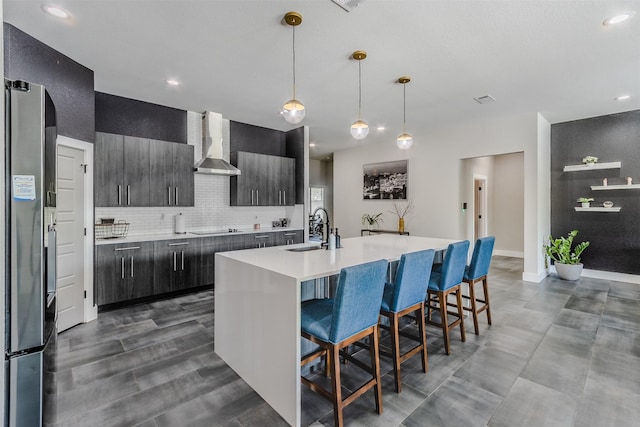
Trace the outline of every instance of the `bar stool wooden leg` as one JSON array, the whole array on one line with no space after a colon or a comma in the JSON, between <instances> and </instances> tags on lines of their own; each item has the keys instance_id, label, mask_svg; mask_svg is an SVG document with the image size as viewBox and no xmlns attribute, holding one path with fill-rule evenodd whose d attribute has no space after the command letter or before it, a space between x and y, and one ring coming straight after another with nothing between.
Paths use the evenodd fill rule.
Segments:
<instances>
[{"instance_id":1,"label":"bar stool wooden leg","mask_svg":"<svg viewBox=\"0 0 640 427\"><path fill-rule=\"evenodd\" d=\"M420 337L420 341L422 357L422 369L425 374L428 370L427 344L426 339L426 331L424 317L425 319L424 302L416 312L418 321L418 330Z\"/></svg>"},{"instance_id":2,"label":"bar stool wooden leg","mask_svg":"<svg viewBox=\"0 0 640 427\"><path fill-rule=\"evenodd\" d=\"M450 346L449 331L447 313L447 305L446 300L447 296L443 291L438 291L437 296L438 294L439 305L443 335L445 344L445 351L448 356L450 353Z\"/></svg>"},{"instance_id":3,"label":"bar stool wooden leg","mask_svg":"<svg viewBox=\"0 0 640 427\"><path fill-rule=\"evenodd\" d=\"M401 362L400 358L399 327L398 323L399 321L397 313L393 313L389 316L390 326L389 324L391 337L393 366L395 378L395 390L397 393L401 393L400 366Z\"/></svg>"},{"instance_id":4,"label":"bar stool wooden leg","mask_svg":"<svg viewBox=\"0 0 640 427\"><path fill-rule=\"evenodd\" d=\"M486 308L488 323L490 325L492 324L491 317L490 303L490 299L488 289L487 277L485 276L483 279L483 288L485 300Z\"/></svg>"},{"instance_id":5,"label":"bar stool wooden leg","mask_svg":"<svg viewBox=\"0 0 640 427\"><path fill-rule=\"evenodd\" d=\"M462 290L460 286L459 285L457 291L456 289L456 294L458 313L460 325L459 325L461 337L461 342L465 342L464 317L463 313L462 296Z\"/></svg>"},{"instance_id":6,"label":"bar stool wooden leg","mask_svg":"<svg viewBox=\"0 0 640 427\"><path fill-rule=\"evenodd\" d=\"M372 335L371 356L371 360L372 366L374 370L375 376L375 383L374 388L375 398L376 412L381 415L383 411L382 402L382 397L381 376L380 371L379 350L379 346L378 331L379 327L376 325L374 328Z\"/></svg>"},{"instance_id":7,"label":"bar stool wooden leg","mask_svg":"<svg viewBox=\"0 0 640 427\"><path fill-rule=\"evenodd\" d=\"M479 329L478 320L477 307L475 291L475 281L471 280L471 281L467 282L469 287L469 299L470 297L471 310L473 318L474 330L476 335L479 335Z\"/></svg>"},{"instance_id":8,"label":"bar stool wooden leg","mask_svg":"<svg viewBox=\"0 0 640 427\"><path fill-rule=\"evenodd\" d=\"M331 362L330 368L333 392L332 397L333 397L334 413L334 422L336 427L343 427L343 408L342 393L340 379L339 347L336 345L332 345L330 350L327 352L331 354L329 358Z\"/></svg>"}]
</instances>

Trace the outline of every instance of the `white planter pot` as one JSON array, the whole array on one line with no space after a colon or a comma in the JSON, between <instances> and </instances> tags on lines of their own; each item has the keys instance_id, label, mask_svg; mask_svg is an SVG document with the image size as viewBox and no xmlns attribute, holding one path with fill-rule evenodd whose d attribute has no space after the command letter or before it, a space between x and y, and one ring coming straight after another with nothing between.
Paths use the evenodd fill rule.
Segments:
<instances>
[{"instance_id":1,"label":"white planter pot","mask_svg":"<svg viewBox=\"0 0 640 427\"><path fill-rule=\"evenodd\" d=\"M583 263L577 264L564 264L556 262L555 264L556 271L561 278L565 280L574 281L578 279L581 275L583 268Z\"/></svg>"},{"instance_id":2,"label":"white planter pot","mask_svg":"<svg viewBox=\"0 0 640 427\"><path fill-rule=\"evenodd\" d=\"M580 205L582 205L582 208L589 208L590 206L590 202L584 202Z\"/></svg>"}]
</instances>

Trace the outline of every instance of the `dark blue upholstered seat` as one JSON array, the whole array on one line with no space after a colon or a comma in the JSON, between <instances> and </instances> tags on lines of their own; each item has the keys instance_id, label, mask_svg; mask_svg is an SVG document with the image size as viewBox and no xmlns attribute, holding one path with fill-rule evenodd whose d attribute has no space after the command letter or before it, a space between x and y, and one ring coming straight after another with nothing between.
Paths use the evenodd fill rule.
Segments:
<instances>
[{"instance_id":1,"label":"dark blue upholstered seat","mask_svg":"<svg viewBox=\"0 0 640 427\"><path fill-rule=\"evenodd\" d=\"M465 342L463 310L461 289L460 285L462 281L466 265L467 256L470 243L466 240L448 245L440 271L432 272L430 277L427 294L427 323L442 327L445 346L445 352L450 355L450 348L449 331L459 325L461 336L461 340ZM440 315L440 322L432 321L432 309L439 309ZM456 304L448 303L447 296L455 292L456 300ZM449 324L447 318L447 314L455 316L456 320ZM447 306L457 307L457 312L448 312Z\"/></svg>"},{"instance_id":2,"label":"dark blue upholstered seat","mask_svg":"<svg viewBox=\"0 0 640 427\"><path fill-rule=\"evenodd\" d=\"M382 414L382 395L379 363L378 332L378 317L383 295L388 266L387 260L380 260L342 269L339 275L335 297L331 299L314 300L303 303L301 309L301 336L320 346L319 350L302 358L301 367L320 357L325 355L332 382L332 390L328 391L318 384L304 377L301 378L302 383L332 402L334 407L334 422L336 426L343 426L342 409L355 400L348 397L361 395L373 387L377 414ZM367 366L342 351L342 356L353 361L355 365L372 375L371 379L344 399L340 382L340 366L339 359L342 348L370 336L370 347L372 366Z\"/></svg>"},{"instance_id":3,"label":"dark blue upholstered seat","mask_svg":"<svg viewBox=\"0 0 640 427\"><path fill-rule=\"evenodd\" d=\"M470 263L465 269L463 281L469 284L469 296L463 295L463 298L470 300L471 307L464 307L464 309L472 312L475 334L479 335L478 314L485 310L487 314L488 324L491 325L491 316L487 277L489 271L491 259L495 242L495 237L489 236L480 238L476 241ZM476 296L475 285L478 282L483 282L483 287L484 299L480 299Z\"/></svg>"},{"instance_id":4,"label":"dark blue upholstered seat","mask_svg":"<svg viewBox=\"0 0 640 427\"><path fill-rule=\"evenodd\" d=\"M389 328L391 339L391 355L393 359L396 392L401 392L401 382L400 367L401 363L416 354L421 353L422 357L421 361L423 370L426 374L428 369L427 352L424 318L424 301L428 285L428 281L435 252L431 250L425 250L401 255L394 283L386 283L380 314L389 318ZM414 313L418 323L418 336L403 335L420 343L403 354L400 353L400 343L399 318Z\"/></svg>"}]
</instances>

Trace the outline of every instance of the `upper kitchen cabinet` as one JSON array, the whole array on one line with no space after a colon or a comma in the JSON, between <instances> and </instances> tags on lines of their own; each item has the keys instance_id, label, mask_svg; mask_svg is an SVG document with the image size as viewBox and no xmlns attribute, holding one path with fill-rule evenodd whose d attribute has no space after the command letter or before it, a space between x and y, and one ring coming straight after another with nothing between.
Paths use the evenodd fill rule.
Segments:
<instances>
[{"instance_id":1,"label":"upper kitchen cabinet","mask_svg":"<svg viewBox=\"0 0 640 427\"><path fill-rule=\"evenodd\" d=\"M231 163L242 171L241 175L230 177L230 206L293 206L295 202L295 159L240 151L231 153Z\"/></svg>"},{"instance_id":2,"label":"upper kitchen cabinet","mask_svg":"<svg viewBox=\"0 0 640 427\"><path fill-rule=\"evenodd\" d=\"M164 141L152 140L150 144L150 206L194 206L194 175L193 170L194 146Z\"/></svg>"},{"instance_id":3,"label":"upper kitchen cabinet","mask_svg":"<svg viewBox=\"0 0 640 427\"><path fill-rule=\"evenodd\" d=\"M109 207L128 206L149 206L149 197L150 181L149 176L150 164L148 139L96 132L95 150L95 206Z\"/></svg>"}]
</instances>

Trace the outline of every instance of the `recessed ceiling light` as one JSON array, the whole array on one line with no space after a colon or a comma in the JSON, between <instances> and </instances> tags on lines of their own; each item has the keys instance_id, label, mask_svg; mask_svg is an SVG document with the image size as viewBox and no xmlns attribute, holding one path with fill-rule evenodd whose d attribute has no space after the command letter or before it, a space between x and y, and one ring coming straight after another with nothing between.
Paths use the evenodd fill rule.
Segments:
<instances>
[{"instance_id":1,"label":"recessed ceiling light","mask_svg":"<svg viewBox=\"0 0 640 427\"><path fill-rule=\"evenodd\" d=\"M627 100L631 98L631 96L629 95L622 95L615 98L614 99L614 100L619 101Z\"/></svg>"},{"instance_id":2,"label":"recessed ceiling light","mask_svg":"<svg viewBox=\"0 0 640 427\"><path fill-rule=\"evenodd\" d=\"M40 7L47 13L57 18L63 19L67 19L71 16L70 13L69 13L60 7L56 5L48 4L44 4Z\"/></svg>"},{"instance_id":3,"label":"recessed ceiling light","mask_svg":"<svg viewBox=\"0 0 640 427\"><path fill-rule=\"evenodd\" d=\"M625 21L634 16L637 13L634 11L626 11L611 17L605 20L602 24L606 26L609 25L617 24Z\"/></svg>"},{"instance_id":4,"label":"recessed ceiling light","mask_svg":"<svg viewBox=\"0 0 640 427\"><path fill-rule=\"evenodd\" d=\"M385 127L383 126L378 126L377 129L379 131L384 131L385 129Z\"/></svg>"},{"instance_id":5,"label":"recessed ceiling light","mask_svg":"<svg viewBox=\"0 0 640 427\"><path fill-rule=\"evenodd\" d=\"M168 79L164 81L166 82L166 84L173 86L179 86L180 84L180 82L178 80L174 79Z\"/></svg>"}]
</instances>

